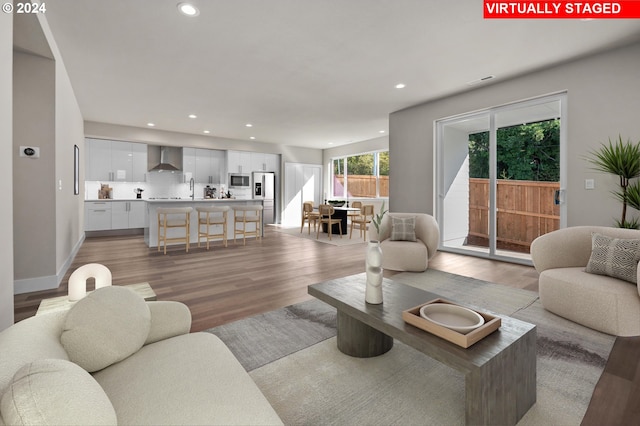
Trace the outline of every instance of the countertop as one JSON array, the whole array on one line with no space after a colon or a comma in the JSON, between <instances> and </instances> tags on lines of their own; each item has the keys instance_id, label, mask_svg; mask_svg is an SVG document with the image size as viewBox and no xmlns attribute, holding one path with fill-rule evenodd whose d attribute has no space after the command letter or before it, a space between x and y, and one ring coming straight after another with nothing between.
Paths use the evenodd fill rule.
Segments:
<instances>
[{"instance_id":1,"label":"countertop","mask_svg":"<svg viewBox=\"0 0 640 426\"><path fill-rule=\"evenodd\" d=\"M85 200L85 202L96 202L129 201L142 201L150 203L164 203L181 202L212 203L223 202L221 203L237 202L258 201L262 201L262 199L233 199L235 198L227 199L229 198L221 199L212 199L196 198L192 200L191 198L169 199L138 199L135 198L131 199L95 199Z\"/></svg>"}]
</instances>

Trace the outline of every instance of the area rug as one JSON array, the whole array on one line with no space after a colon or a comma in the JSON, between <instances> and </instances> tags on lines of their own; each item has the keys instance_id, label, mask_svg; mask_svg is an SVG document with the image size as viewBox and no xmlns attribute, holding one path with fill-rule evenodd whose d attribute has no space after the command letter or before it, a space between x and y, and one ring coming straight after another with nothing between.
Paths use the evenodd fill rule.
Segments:
<instances>
[{"instance_id":1,"label":"area rug","mask_svg":"<svg viewBox=\"0 0 640 426\"><path fill-rule=\"evenodd\" d=\"M335 339L335 309L315 299L209 330L221 337L238 358L286 424L291 425L355 425L398 424L453 425L464 424L464 376L396 340L392 351L378 357L362 359L346 356L337 350ZM524 425L578 425L583 417L614 341L614 337L591 330L558 317L543 309L535 292L526 291L433 270L422 273L404 273L393 276L393 281L432 291L463 304L483 307L494 312L512 316L537 325L537 401L518 424Z\"/></svg>"},{"instance_id":2,"label":"area rug","mask_svg":"<svg viewBox=\"0 0 640 426\"><path fill-rule=\"evenodd\" d=\"M280 232L293 236L321 243L334 245L337 246L343 246L360 244L364 244L365 242L361 236L359 236L359 231L354 229L353 237L351 240L348 233L343 235L341 239L339 235L333 234L330 241L327 234L321 231L317 239L316 238L316 233L311 228L311 233L309 234L306 226L301 234L299 227L291 228L279 226L274 226L273 229Z\"/></svg>"}]
</instances>

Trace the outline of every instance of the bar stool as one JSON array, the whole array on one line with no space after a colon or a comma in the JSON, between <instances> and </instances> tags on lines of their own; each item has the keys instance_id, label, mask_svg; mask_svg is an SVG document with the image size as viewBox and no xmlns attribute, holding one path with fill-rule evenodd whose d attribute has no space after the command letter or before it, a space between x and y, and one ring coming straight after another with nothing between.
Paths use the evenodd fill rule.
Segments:
<instances>
[{"instance_id":1,"label":"bar stool","mask_svg":"<svg viewBox=\"0 0 640 426\"><path fill-rule=\"evenodd\" d=\"M236 235L243 235L243 245L246 245L246 236L254 236L258 239L261 239L262 221L262 217L263 205L246 205L242 206L233 206L234 214L234 245L236 241ZM237 229L239 224L241 225L241 229Z\"/></svg>"},{"instance_id":2,"label":"bar stool","mask_svg":"<svg viewBox=\"0 0 640 426\"><path fill-rule=\"evenodd\" d=\"M170 208L156 208L158 223L158 251L160 251L160 242L164 242L164 255L166 252L167 242L184 242L186 246L186 252L189 252L190 222L190 215L193 209L190 207L174 207ZM185 228L185 235L178 237L168 237L167 234L168 230L175 228Z\"/></svg>"},{"instance_id":3,"label":"bar stool","mask_svg":"<svg viewBox=\"0 0 640 426\"><path fill-rule=\"evenodd\" d=\"M206 247L209 251L210 240L217 238L222 238L223 240L224 247L227 247L227 218L230 207L226 206L209 206L205 207L197 207L196 209L198 213L198 247L200 247L200 241L202 237L206 239ZM222 233L211 233L211 229L217 226L222 226ZM205 228L204 232L202 229L203 225Z\"/></svg>"}]
</instances>

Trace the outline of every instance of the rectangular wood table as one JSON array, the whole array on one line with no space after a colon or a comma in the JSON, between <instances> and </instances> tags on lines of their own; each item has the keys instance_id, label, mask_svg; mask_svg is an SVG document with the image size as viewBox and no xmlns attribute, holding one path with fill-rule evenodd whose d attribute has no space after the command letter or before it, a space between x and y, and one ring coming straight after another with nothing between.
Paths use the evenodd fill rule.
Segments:
<instances>
[{"instance_id":1,"label":"rectangular wood table","mask_svg":"<svg viewBox=\"0 0 640 426\"><path fill-rule=\"evenodd\" d=\"M470 347L465 349L404 322L401 312L441 296L387 279L383 279L383 304L373 305L365 303L365 273L309 285L307 293L337 308L337 338L339 350L349 355L359 357L377 356L389 350L393 345L393 339L397 339L465 375L465 424L503 425L515 425L536 401L536 326L507 316L498 315L478 307L468 307L500 316L502 323L501 328Z\"/></svg>"}]
</instances>

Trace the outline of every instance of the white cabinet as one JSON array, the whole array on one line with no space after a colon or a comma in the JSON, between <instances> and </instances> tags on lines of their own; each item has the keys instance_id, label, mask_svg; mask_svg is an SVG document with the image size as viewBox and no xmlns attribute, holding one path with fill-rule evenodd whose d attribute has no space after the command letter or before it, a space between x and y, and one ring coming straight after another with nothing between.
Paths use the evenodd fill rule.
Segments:
<instances>
[{"instance_id":1,"label":"white cabinet","mask_svg":"<svg viewBox=\"0 0 640 426\"><path fill-rule=\"evenodd\" d=\"M112 225L111 202L85 202L85 230L89 231L110 230Z\"/></svg>"},{"instance_id":2,"label":"white cabinet","mask_svg":"<svg viewBox=\"0 0 640 426\"><path fill-rule=\"evenodd\" d=\"M96 231L139 228L144 228L146 210L144 201L99 201L85 202L85 231Z\"/></svg>"},{"instance_id":3,"label":"white cabinet","mask_svg":"<svg viewBox=\"0 0 640 426\"><path fill-rule=\"evenodd\" d=\"M136 182L141 182L146 180L147 164L147 148L146 144L94 139L87 138L85 146L86 154L85 161L86 167L86 180L93 181Z\"/></svg>"},{"instance_id":4,"label":"white cabinet","mask_svg":"<svg viewBox=\"0 0 640 426\"><path fill-rule=\"evenodd\" d=\"M227 151L227 167L228 173L244 173L246 174L252 172L252 166L251 157L252 153L248 152L240 151Z\"/></svg>"},{"instance_id":5,"label":"white cabinet","mask_svg":"<svg viewBox=\"0 0 640 426\"><path fill-rule=\"evenodd\" d=\"M196 153L195 160L196 164L195 171L195 181L199 183L217 184L220 183L224 168L224 151L205 149L196 149Z\"/></svg>"},{"instance_id":6,"label":"white cabinet","mask_svg":"<svg viewBox=\"0 0 640 426\"><path fill-rule=\"evenodd\" d=\"M225 164L225 151L216 150L193 148L183 148L183 171L187 182L189 178L189 173L196 183L213 184L221 183L224 176Z\"/></svg>"},{"instance_id":7,"label":"white cabinet","mask_svg":"<svg viewBox=\"0 0 640 426\"><path fill-rule=\"evenodd\" d=\"M111 216L111 229L122 229L143 228L145 225L145 205L144 201L112 201Z\"/></svg>"},{"instance_id":8,"label":"white cabinet","mask_svg":"<svg viewBox=\"0 0 640 426\"><path fill-rule=\"evenodd\" d=\"M251 154L251 171L262 171L279 172L279 156L276 154L259 153L253 152Z\"/></svg>"}]
</instances>

